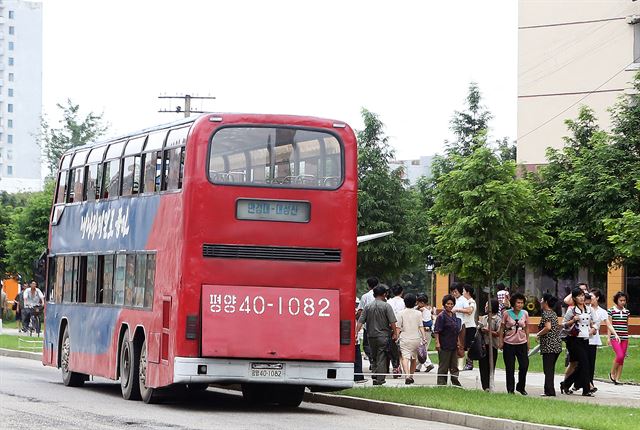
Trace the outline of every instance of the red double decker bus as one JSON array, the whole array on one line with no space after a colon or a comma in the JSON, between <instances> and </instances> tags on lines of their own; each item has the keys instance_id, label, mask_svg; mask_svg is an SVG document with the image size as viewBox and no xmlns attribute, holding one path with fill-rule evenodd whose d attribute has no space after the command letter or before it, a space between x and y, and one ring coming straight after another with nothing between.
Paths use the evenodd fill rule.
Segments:
<instances>
[{"instance_id":1,"label":"red double decker bus","mask_svg":"<svg viewBox=\"0 0 640 430\"><path fill-rule=\"evenodd\" d=\"M353 336L356 260L357 167L356 142L352 129L342 122L317 118L273 115L208 114L199 117L153 128L69 151L62 157L50 227L43 364L60 367L65 385L80 386L92 375L120 380L124 399L154 401L166 386L183 385L195 391L213 384L241 384L246 399L298 406L306 386L316 391L352 387L354 347Z\"/></svg>"}]
</instances>

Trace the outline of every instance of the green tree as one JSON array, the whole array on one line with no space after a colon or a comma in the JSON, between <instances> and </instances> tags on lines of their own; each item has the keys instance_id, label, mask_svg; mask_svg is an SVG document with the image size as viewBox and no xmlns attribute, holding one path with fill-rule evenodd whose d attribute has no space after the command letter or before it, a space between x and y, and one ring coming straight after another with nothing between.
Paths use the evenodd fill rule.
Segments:
<instances>
[{"instance_id":1,"label":"green tree","mask_svg":"<svg viewBox=\"0 0 640 430\"><path fill-rule=\"evenodd\" d=\"M55 128L51 127L44 116L41 120L41 130L38 139L39 143L43 149L48 168L51 175L57 170L61 157L68 149L86 144L95 140L102 136L107 131L107 126L102 123L102 114L99 115L91 112L82 118L80 111L80 106L68 99L66 105L57 104L57 106L62 112L62 118L59 122L59 127Z\"/></svg>"},{"instance_id":2,"label":"green tree","mask_svg":"<svg viewBox=\"0 0 640 430\"><path fill-rule=\"evenodd\" d=\"M466 106L464 110L455 112L450 123L450 127L456 138L455 142L446 142L446 151L448 155L457 155L466 156L471 154L475 148L482 146L486 137L489 122L492 118L492 114L482 105L482 98L480 90L477 83L471 81L466 99Z\"/></svg>"},{"instance_id":3,"label":"green tree","mask_svg":"<svg viewBox=\"0 0 640 430\"><path fill-rule=\"evenodd\" d=\"M8 271L22 274L26 279L34 276L33 264L47 247L48 229L55 185L53 181L47 181L44 191L28 194L25 206L16 208L11 215L11 222L8 226L4 243L6 254L4 262Z\"/></svg>"},{"instance_id":4,"label":"green tree","mask_svg":"<svg viewBox=\"0 0 640 430\"><path fill-rule=\"evenodd\" d=\"M358 234L362 235L394 230L394 235L360 244L358 248L358 277L375 276L387 278L397 276L413 264L421 255L412 222L413 218L411 212L414 207L415 196L407 189L400 170L391 171L389 167L393 152L388 143L388 138L384 133L384 125L377 115L363 108L362 112L365 128L357 133L358 141L358 177L359 181L358 200Z\"/></svg>"},{"instance_id":5,"label":"green tree","mask_svg":"<svg viewBox=\"0 0 640 430\"><path fill-rule=\"evenodd\" d=\"M552 194L553 208L550 223L550 233L553 238L551 246L540 251L537 261L556 277L571 276L581 267L588 268L593 275L604 276L610 263L616 261L620 255L616 247L609 239L610 234L605 227L605 220L619 218L623 212L638 207L638 191L635 187L639 177L640 161L625 139L614 138L598 128L592 110L582 107L576 120L565 121L572 134L565 139L566 146L561 150L548 150L549 164L540 170L542 188Z\"/></svg>"},{"instance_id":6,"label":"green tree","mask_svg":"<svg viewBox=\"0 0 640 430\"><path fill-rule=\"evenodd\" d=\"M11 216L17 208L24 206L26 199L26 194L22 193L16 194L12 194L2 191L0 194L0 277L9 271L8 270L3 257L8 254L5 245L8 230L11 220Z\"/></svg>"},{"instance_id":7,"label":"green tree","mask_svg":"<svg viewBox=\"0 0 640 430\"><path fill-rule=\"evenodd\" d=\"M512 161L504 161L485 144L478 147L466 157L453 155L450 160L454 168L443 175L435 186L433 206L430 210L431 232L434 242L433 250L441 271L452 273L483 286L492 285L511 263L526 261L536 248L543 246L549 241L545 226L549 205L547 194L536 193L532 183L527 179L516 179L516 164Z\"/></svg>"}]
</instances>

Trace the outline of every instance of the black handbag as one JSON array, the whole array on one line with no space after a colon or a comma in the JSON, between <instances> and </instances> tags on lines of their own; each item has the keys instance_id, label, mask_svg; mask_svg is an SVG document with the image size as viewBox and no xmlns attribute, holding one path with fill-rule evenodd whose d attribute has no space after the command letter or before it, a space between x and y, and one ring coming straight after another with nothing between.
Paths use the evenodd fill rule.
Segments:
<instances>
[{"instance_id":1,"label":"black handbag","mask_svg":"<svg viewBox=\"0 0 640 430\"><path fill-rule=\"evenodd\" d=\"M478 360L483 359L486 355L487 351L486 350L486 345L484 344L484 340L480 330L477 330L473 340L469 347L468 354L468 358L472 360Z\"/></svg>"}]
</instances>

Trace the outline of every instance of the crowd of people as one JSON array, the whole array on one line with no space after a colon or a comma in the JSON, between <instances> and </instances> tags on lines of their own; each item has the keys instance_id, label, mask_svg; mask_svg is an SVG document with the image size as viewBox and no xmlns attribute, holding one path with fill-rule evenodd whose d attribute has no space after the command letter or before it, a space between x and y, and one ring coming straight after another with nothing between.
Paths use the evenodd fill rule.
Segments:
<instances>
[{"instance_id":1,"label":"crowd of people","mask_svg":"<svg viewBox=\"0 0 640 430\"><path fill-rule=\"evenodd\" d=\"M524 309L526 297L518 292L511 294L503 284L499 284L496 296L485 304L484 315L478 317L474 288L467 284L454 283L441 301L442 311L438 313L425 294L405 294L401 285L390 288L379 282L377 278L368 278L369 291L358 301L356 312L356 339L363 328L363 349L369 360L374 385L385 384L387 375L405 378L405 385L413 384L415 372L423 368L425 372L433 371L434 367L428 355L429 343L434 340L438 358L437 385L460 385L460 370L472 370L477 360L482 388L488 392L491 387L491 365L494 370L501 350L504 364L507 393L528 395L526 389L530 355L537 352L541 354L545 379L543 396L556 396L555 383L555 366L566 343L565 375L559 387L562 394L572 394L579 390L583 396L593 396L598 388L593 384L598 347L603 344L600 335L601 327L606 327L610 345L616 355L608 378L615 384L619 384L628 346L628 328L629 312L626 308L628 298L625 292L617 292L613 298L614 306L607 310L599 306L604 297L599 289L589 290L587 284L580 283L563 300L566 310L561 318L558 313L560 299L550 294L544 294L540 300L542 313L535 333L528 312ZM355 381L364 381L359 345L356 349ZM532 336L539 342L532 351ZM516 361L518 366L516 382Z\"/></svg>"},{"instance_id":2,"label":"crowd of people","mask_svg":"<svg viewBox=\"0 0 640 430\"><path fill-rule=\"evenodd\" d=\"M19 285L18 291L11 304L11 308L15 313L17 327L20 332L27 332L28 330L32 315L36 314L40 315L42 309L44 304L44 296L38 285L38 281L32 280L30 282ZM9 301L3 285L1 291L1 305L0 309L2 313L0 316L0 320L5 319L6 308ZM33 328L38 334L40 331L40 324Z\"/></svg>"}]
</instances>

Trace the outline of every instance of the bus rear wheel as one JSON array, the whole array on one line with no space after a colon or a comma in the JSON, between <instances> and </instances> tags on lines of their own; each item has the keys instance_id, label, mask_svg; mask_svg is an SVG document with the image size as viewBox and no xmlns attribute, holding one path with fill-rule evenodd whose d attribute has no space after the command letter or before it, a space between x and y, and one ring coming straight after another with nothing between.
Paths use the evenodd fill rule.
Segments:
<instances>
[{"instance_id":1,"label":"bus rear wheel","mask_svg":"<svg viewBox=\"0 0 640 430\"><path fill-rule=\"evenodd\" d=\"M157 389L147 386L147 349L146 338L142 345L139 358L139 375L138 379L139 391L142 399L145 403L150 404L158 402L158 396Z\"/></svg>"},{"instance_id":2,"label":"bus rear wheel","mask_svg":"<svg viewBox=\"0 0 640 430\"><path fill-rule=\"evenodd\" d=\"M141 397L138 380L139 380L139 366L140 348L133 340L129 340L128 332L126 332L122 342L120 358L120 378L122 395L125 400L139 400Z\"/></svg>"},{"instance_id":3,"label":"bus rear wheel","mask_svg":"<svg viewBox=\"0 0 640 430\"><path fill-rule=\"evenodd\" d=\"M301 403L303 399L304 395L304 386L298 385L280 385L276 387L275 393L275 402L281 406L286 407L298 407Z\"/></svg>"},{"instance_id":4,"label":"bus rear wheel","mask_svg":"<svg viewBox=\"0 0 640 430\"><path fill-rule=\"evenodd\" d=\"M65 327L62 339L61 350L61 357L60 364L62 375L62 379L65 386L77 387L82 386L87 378L87 376L81 373L74 372L69 369L70 359L71 354L70 349L71 342L68 327Z\"/></svg>"}]
</instances>

